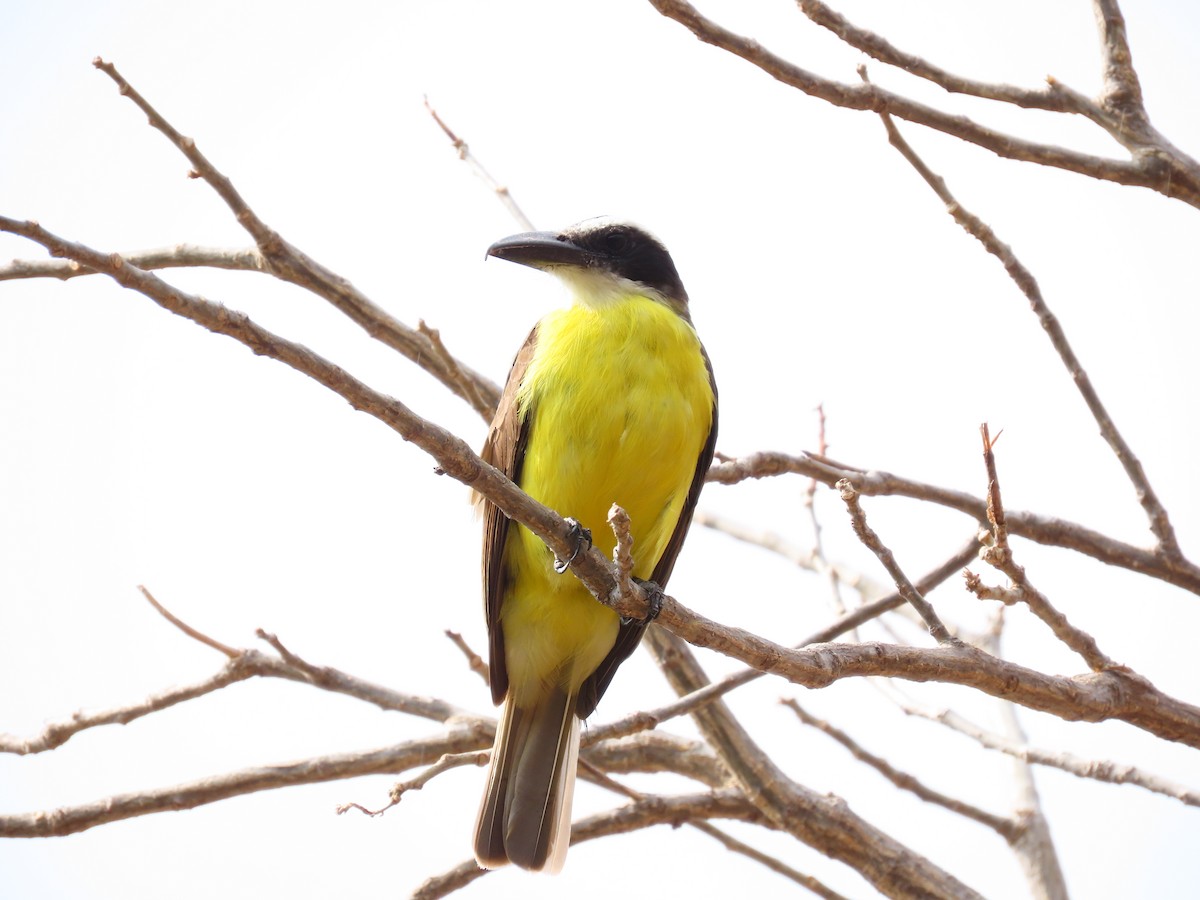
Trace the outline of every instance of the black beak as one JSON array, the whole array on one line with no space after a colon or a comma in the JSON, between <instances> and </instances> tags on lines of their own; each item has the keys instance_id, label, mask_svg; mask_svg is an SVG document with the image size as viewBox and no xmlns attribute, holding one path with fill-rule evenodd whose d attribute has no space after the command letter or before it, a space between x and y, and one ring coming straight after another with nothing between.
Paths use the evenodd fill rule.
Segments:
<instances>
[{"instance_id":1,"label":"black beak","mask_svg":"<svg viewBox=\"0 0 1200 900\"><path fill-rule=\"evenodd\" d=\"M563 265L585 267L596 264L595 254L559 234L552 232L527 232L503 238L488 247L487 256L498 258L537 268L543 268Z\"/></svg>"}]
</instances>

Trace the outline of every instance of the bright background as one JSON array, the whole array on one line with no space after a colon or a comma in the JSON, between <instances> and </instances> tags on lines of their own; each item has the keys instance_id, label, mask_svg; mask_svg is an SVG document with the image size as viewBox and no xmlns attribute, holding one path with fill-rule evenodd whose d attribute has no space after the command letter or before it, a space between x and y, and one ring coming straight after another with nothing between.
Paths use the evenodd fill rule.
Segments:
<instances>
[{"instance_id":1,"label":"bright background","mask_svg":"<svg viewBox=\"0 0 1200 900\"><path fill-rule=\"evenodd\" d=\"M519 229L456 156L422 106L425 94L542 228L605 213L643 222L672 248L721 383L723 453L816 449L816 405L824 403L833 457L981 494L978 423L1005 430L997 452L1007 506L1073 519L1134 543L1150 542L1137 501L1021 295L888 144L875 116L831 108L698 41L643 2L189 4L49 1L9 5L0 44L0 211L111 252L186 242L236 247L250 243L223 204L90 60L105 57L228 175L267 222L409 324L425 317L458 356L499 382L528 327L563 296L549 278L483 260L489 242ZM0 730L27 736L80 708L103 709L212 674L223 659L167 626L135 591L143 583L182 619L230 644L252 646L260 626L315 663L487 712L487 693L441 632L457 628L482 650L476 526L461 486L432 474L432 460L307 379L98 278L0 283ZM1098 388L1173 515L1184 550L1200 548L1195 406L1199 214L1154 194L1006 161L942 136L901 126L964 204L989 222L1033 271ZM124 821L63 839L0 842L0 895L17 898L402 895L465 857L484 772L463 768L439 778L381 819L332 814L339 802L383 803L390 776L265 793L186 812ZM434 725L288 683L245 683L126 726L86 731L53 753L0 759L0 810L42 810L261 764L380 746L437 730ZM775 702L792 695L937 788L1005 814L1015 801L1009 763L931 724L908 720L863 682L808 693L765 679L731 701L794 778L845 797L855 810L993 897L1023 896L1021 872L996 835L897 793ZM843 1L836 6L854 21L961 74L1036 87L1047 73L1088 94L1100 85L1090 4ZM1170 799L1039 769L1038 786L1075 897L1195 897L1197 813ZM1086 559L1017 545L1033 581L1112 655L1194 703L1197 598ZM557 880L504 871L475 882L465 896L783 895L795 886L686 829L661 829L578 846ZM478 446L485 424L422 371L369 339L317 298L251 274L171 271L164 276L303 342ZM789 643L831 618L825 583L771 555L697 528L670 591L699 612ZM1200 151L1200 10L1179 0L1125 4L1134 54L1154 123L1180 147ZM706 3L703 11L815 71L853 83L859 57L785 3ZM1143 766L1196 787L1196 754L1119 724L1081 725L1023 712L1032 743ZM872 522L914 578L952 553L973 530L964 517L886 499L865 502ZM873 80L1014 132L1098 153L1121 152L1087 123L955 98L871 63ZM701 507L811 543L800 478L707 489ZM670 698L651 662L639 655L624 671L595 718L599 723ZM856 898L872 894L857 875L782 837L730 828ZM1006 648L1020 662L1068 675L1084 668L1017 610ZM883 572L851 538L841 503L823 490L818 505L831 557L883 581ZM931 596L949 620L979 624L986 612L955 580ZM912 694L995 722L995 706L956 689L912 686ZM620 802L585 784L577 794L577 816ZM3 236L0 260L42 256L32 244ZM705 656L714 675L737 666Z\"/></svg>"}]
</instances>

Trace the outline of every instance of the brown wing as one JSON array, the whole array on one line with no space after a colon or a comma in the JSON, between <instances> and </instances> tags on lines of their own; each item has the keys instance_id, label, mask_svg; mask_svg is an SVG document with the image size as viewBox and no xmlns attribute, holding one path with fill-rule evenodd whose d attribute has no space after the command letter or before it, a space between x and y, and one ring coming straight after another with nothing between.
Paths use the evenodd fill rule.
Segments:
<instances>
[{"instance_id":1,"label":"brown wing","mask_svg":"<svg viewBox=\"0 0 1200 900\"><path fill-rule=\"evenodd\" d=\"M687 497L671 537L649 580L665 588L690 526L698 498L714 455L718 430L717 388L711 362L705 350L701 347L713 394L712 422L709 434L700 454ZM581 719L589 716L606 690L617 669L636 649L650 620L622 620L616 642L601 664L583 684L577 706L577 714Z\"/></svg>"},{"instance_id":2,"label":"brown wing","mask_svg":"<svg viewBox=\"0 0 1200 900\"><path fill-rule=\"evenodd\" d=\"M482 509L483 525L482 567L486 618L489 636L489 663L491 691L494 703L499 704L506 696L508 681L504 650L504 635L499 623L500 609L508 584L509 575L505 563L505 549L510 521L498 507L476 495L475 502ZM519 484L532 415L532 409L521 417L516 405L517 390L532 358L536 342L536 325L518 352L511 369L487 437L480 454L484 460L499 469L514 482Z\"/></svg>"}]
</instances>

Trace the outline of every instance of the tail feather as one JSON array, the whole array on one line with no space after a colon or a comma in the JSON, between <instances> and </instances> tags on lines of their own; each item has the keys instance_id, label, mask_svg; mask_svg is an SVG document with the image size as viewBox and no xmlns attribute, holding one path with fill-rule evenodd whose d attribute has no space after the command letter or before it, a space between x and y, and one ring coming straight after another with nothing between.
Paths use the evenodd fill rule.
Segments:
<instances>
[{"instance_id":1,"label":"tail feather","mask_svg":"<svg viewBox=\"0 0 1200 900\"><path fill-rule=\"evenodd\" d=\"M532 707L517 707L511 695L506 703L495 742L487 787L476 825L475 856L480 866L491 869L510 862L526 869L556 872L561 869L569 842L572 800L579 744L579 723L575 713L577 697L557 688Z\"/></svg>"}]
</instances>

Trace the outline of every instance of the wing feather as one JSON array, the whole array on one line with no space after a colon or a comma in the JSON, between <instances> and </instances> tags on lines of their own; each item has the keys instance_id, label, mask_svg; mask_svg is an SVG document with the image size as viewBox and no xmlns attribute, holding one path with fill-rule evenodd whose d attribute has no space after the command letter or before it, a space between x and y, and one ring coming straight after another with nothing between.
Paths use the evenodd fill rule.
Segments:
<instances>
[{"instance_id":1,"label":"wing feather","mask_svg":"<svg viewBox=\"0 0 1200 900\"><path fill-rule=\"evenodd\" d=\"M503 632L499 621L501 605L508 587L509 575L505 561L505 548L511 521L500 509L477 494L474 500L483 517L483 545L482 562L485 610L489 637L489 664L491 692L494 703L500 704L506 695L508 685ZM516 355L489 431L480 454L483 459L500 470L513 481L519 484L530 427L534 413L532 409L521 412L516 404L518 389L533 356L536 345L537 331L536 325Z\"/></svg>"}]
</instances>

